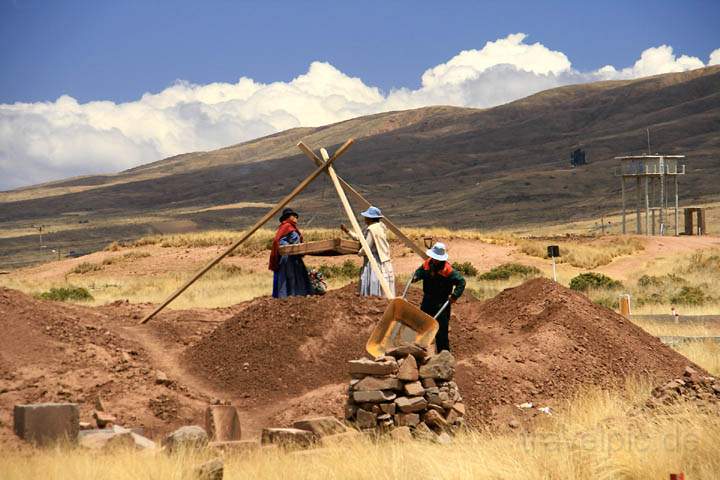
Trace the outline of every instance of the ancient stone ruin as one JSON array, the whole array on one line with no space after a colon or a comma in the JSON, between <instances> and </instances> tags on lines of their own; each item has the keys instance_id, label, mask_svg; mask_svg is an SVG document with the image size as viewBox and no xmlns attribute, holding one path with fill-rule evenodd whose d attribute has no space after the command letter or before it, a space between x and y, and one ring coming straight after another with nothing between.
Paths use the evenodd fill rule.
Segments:
<instances>
[{"instance_id":1,"label":"ancient stone ruin","mask_svg":"<svg viewBox=\"0 0 720 480\"><path fill-rule=\"evenodd\" d=\"M407 436L443 442L449 441L452 434L464 424L465 407L457 385L453 380L455 369L455 359L449 351L443 351L436 355L429 355L425 349L416 345L405 345L388 351L385 356L374 359L363 358L349 361L349 372L351 376L346 407L346 419L363 431L378 434L390 433L394 436Z\"/></svg>"}]
</instances>

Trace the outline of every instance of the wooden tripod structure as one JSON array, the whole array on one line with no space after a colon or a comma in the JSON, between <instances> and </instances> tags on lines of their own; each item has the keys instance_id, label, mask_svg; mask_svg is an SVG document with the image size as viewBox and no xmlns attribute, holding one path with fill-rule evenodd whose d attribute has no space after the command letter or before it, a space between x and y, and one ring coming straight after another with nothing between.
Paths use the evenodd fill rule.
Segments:
<instances>
[{"instance_id":1,"label":"wooden tripod structure","mask_svg":"<svg viewBox=\"0 0 720 480\"><path fill-rule=\"evenodd\" d=\"M140 325L146 323L156 315L219 262L252 236L257 231L278 213L307 187L315 179L324 172L329 176L335 187L336 191L355 233L359 240L373 272L378 279L384 294L389 299L395 298L395 294L390 289L388 284L367 243L346 195L347 190L364 208L368 208L371 204L349 184L337 175L332 165L334 161L347 151L355 140L349 139L330 157L323 147L320 151L323 159L319 158L311 149L301 142L297 145L304 154L316 164L317 168L249 229L245 231L241 237L227 249L197 272L193 276L166 299L153 311L140 321ZM423 259L427 258L425 251L416 244L387 218L382 218L383 223L394 233L410 248Z\"/></svg>"}]
</instances>

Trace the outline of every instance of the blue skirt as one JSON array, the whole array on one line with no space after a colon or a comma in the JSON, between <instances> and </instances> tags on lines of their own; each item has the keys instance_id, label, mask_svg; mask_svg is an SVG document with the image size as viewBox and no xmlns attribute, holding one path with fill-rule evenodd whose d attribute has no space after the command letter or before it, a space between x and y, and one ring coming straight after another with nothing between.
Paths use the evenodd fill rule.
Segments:
<instances>
[{"instance_id":1,"label":"blue skirt","mask_svg":"<svg viewBox=\"0 0 720 480\"><path fill-rule=\"evenodd\" d=\"M276 298L284 298L290 296L304 296L313 294L309 276L301 256L293 255L287 255L280 258L278 270L274 272L273 281L273 289L272 296Z\"/></svg>"}]
</instances>

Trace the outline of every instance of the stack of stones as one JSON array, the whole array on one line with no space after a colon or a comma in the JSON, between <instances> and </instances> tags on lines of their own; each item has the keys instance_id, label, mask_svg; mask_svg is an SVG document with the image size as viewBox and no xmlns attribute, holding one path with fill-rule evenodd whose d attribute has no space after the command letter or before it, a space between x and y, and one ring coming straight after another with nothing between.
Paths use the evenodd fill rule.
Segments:
<instances>
[{"instance_id":1,"label":"stack of stones","mask_svg":"<svg viewBox=\"0 0 720 480\"><path fill-rule=\"evenodd\" d=\"M457 385L453 380L455 369L455 359L448 350L432 356L421 346L411 344L389 350L386 355L373 360L365 358L349 361L351 378L345 419L355 423L360 430L376 433L389 433L400 428L411 433L414 437L441 441L446 440L464 423L465 408Z\"/></svg>"}]
</instances>

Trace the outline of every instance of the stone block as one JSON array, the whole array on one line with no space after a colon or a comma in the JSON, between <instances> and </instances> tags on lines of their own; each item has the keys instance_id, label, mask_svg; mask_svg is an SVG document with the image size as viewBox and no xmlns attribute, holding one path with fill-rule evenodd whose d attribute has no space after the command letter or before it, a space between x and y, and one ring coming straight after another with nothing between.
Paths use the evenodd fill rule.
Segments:
<instances>
[{"instance_id":1,"label":"stone block","mask_svg":"<svg viewBox=\"0 0 720 480\"><path fill-rule=\"evenodd\" d=\"M398 378L390 377L385 377L367 376L358 382L354 387L355 391L387 390L402 390L402 383Z\"/></svg>"},{"instance_id":2,"label":"stone block","mask_svg":"<svg viewBox=\"0 0 720 480\"><path fill-rule=\"evenodd\" d=\"M377 420L376 415L369 411L362 409L358 409L357 412L356 420L358 428L362 429L373 428L377 426Z\"/></svg>"},{"instance_id":3,"label":"stone block","mask_svg":"<svg viewBox=\"0 0 720 480\"><path fill-rule=\"evenodd\" d=\"M415 413L409 413L405 414L401 413L394 416L395 424L398 426L403 426L414 427L420 422L420 418L419 414Z\"/></svg>"},{"instance_id":4,"label":"stone block","mask_svg":"<svg viewBox=\"0 0 720 480\"><path fill-rule=\"evenodd\" d=\"M360 403L377 403L388 402L392 401L396 398L396 394L391 392L379 391L354 391L353 394L353 398L355 402Z\"/></svg>"},{"instance_id":5,"label":"stone block","mask_svg":"<svg viewBox=\"0 0 720 480\"><path fill-rule=\"evenodd\" d=\"M195 449L205 447L208 443L208 438L207 434L203 428L199 426L184 426L167 435L162 443L166 450L170 453L180 450L187 449Z\"/></svg>"},{"instance_id":6,"label":"stone block","mask_svg":"<svg viewBox=\"0 0 720 480\"><path fill-rule=\"evenodd\" d=\"M382 413L391 414L391 415L396 413L396 407L395 403L386 403L382 404L382 403L378 405Z\"/></svg>"},{"instance_id":7,"label":"stone block","mask_svg":"<svg viewBox=\"0 0 720 480\"><path fill-rule=\"evenodd\" d=\"M399 397L395 399L396 406L399 410L404 413L408 413L420 411L426 408L428 402L422 397Z\"/></svg>"},{"instance_id":8,"label":"stone block","mask_svg":"<svg viewBox=\"0 0 720 480\"><path fill-rule=\"evenodd\" d=\"M424 389L419 381L408 383L404 384L404 390L407 396L419 396L423 394L425 389Z\"/></svg>"},{"instance_id":9,"label":"stone block","mask_svg":"<svg viewBox=\"0 0 720 480\"><path fill-rule=\"evenodd\" d=\"M237 408L231 405L211 405L206 408L205 417L206 430L210 441L236 441L241 439L241 427Z\"/></svg>"},{"instance_id":10,"label":"stone block","mask_svg":"<svg viewBox=\"0 0 720 480\"><path fill-rule=\"evenodd\" d=\"M351 360L348 362L349 366L349 370L351 374L371 375L390 375L396 373L398 369L397 361L391 358L383 361L375 361L365 358L355 360Z\"/></svg>"},{"instance_id":11,"label":"stone block","mask_svg":"<svg viewBox=\"0 0 720 480\"><path fill-rule=\"evenodd\" d=\"M224 472L224 464L223 460L219 458L216 458L204 463L195 469L194 473L196 478L199 480L223 480Z\"/></svg>"},{"instance_id":12,"label":"stone block","mask_svg":"<svg viewBox=\"0 0 720 480\"><path fill-rule=\"evenodd\" d=\"M408 381L413 382L418 380L419 376L417 362L414 356L408 355L403 361L398 370L397 378L403 381Z\"/></svg>"},{"instance_id":13,"label":"stone block","mask_svg":"<svg viewBox=\"0 0 720 480\"><path fill-rule=\"evenodd\" d=\"M435 410L430 410L425 413L423 417L423 421L429 426L438 429L442 430L446 429L448 425L446 420L440 413Z\"/></svg>"},{"instance_id":14,"label":"stone block","mask_svg":"<svg viewBox=\"0 0 720 480\"><path fill-rule=\"evenodd\" d=\"M26 441L40 445L46 445L58 441L65 440L76 444L79 430L79 409L77 404L71 403L44 403L40 404L14 405L14 431L16 435Z\"/></svg>"},{"instance_id":15,"label":"stone block","mask_svg":"<svg viewBox=\"0 0 720 480\"><path fill-rule=\"evenodd\" d=\"M420 361L424 360L428 355L428 351L423 347L419 345L415 344L406 344L400 346L389 349L386 353L387 356L390 356L398 359L402 358L406 358L407 356L411 356Z\"/></svg>"},{"instance_id":16,"label":"stone block","mask_svg":"<svg viewBox=\"0 0 720 480\"><path fill-rule=\"evenodd\" d=\"M453 378L455 365L455 360L452 354L448 350L443 350L442 352L429 358L425 364L420 367L419 372L419 376L422 378L430 378L444 380L450 380Z\"/></svg>"},{"instance_id":17,"label":"stone block","mask_svg":"<svg viewBox=\"0 0 720 480\"><path fill-rule=\"evenodd\" d=\"M320 417L300 420L293 423L293 427L298 429L310 431L317 435L318 437L322 437L330 435L341 434L347 432L347 427L334 417L326 416L328 417Z\"/></svg>"},{"instance_id":18,"label":"stone block","mask_svg":"<svg viewBox=\"0 0 720 480\"><path fill-rule=\"evenodd\" d=\"M271 444L286 448L307 448L311 446L316 442L317 436L312 432L295 428L266 428L262 430L261 439L262 446Z\"/></svg>"},{"instance_id":19,"label":"stone block","mask_svg":"<svg viewBox=\"0 0 720 480\"><path fill-rule=\"evenodd\" d=\"M223 452L235 454L241 454L255 451L260 449L261 446L259 441L255 440L239 440L235 441L215 441L208 444L209 448Z\"/></svg>"}]
</instances>

